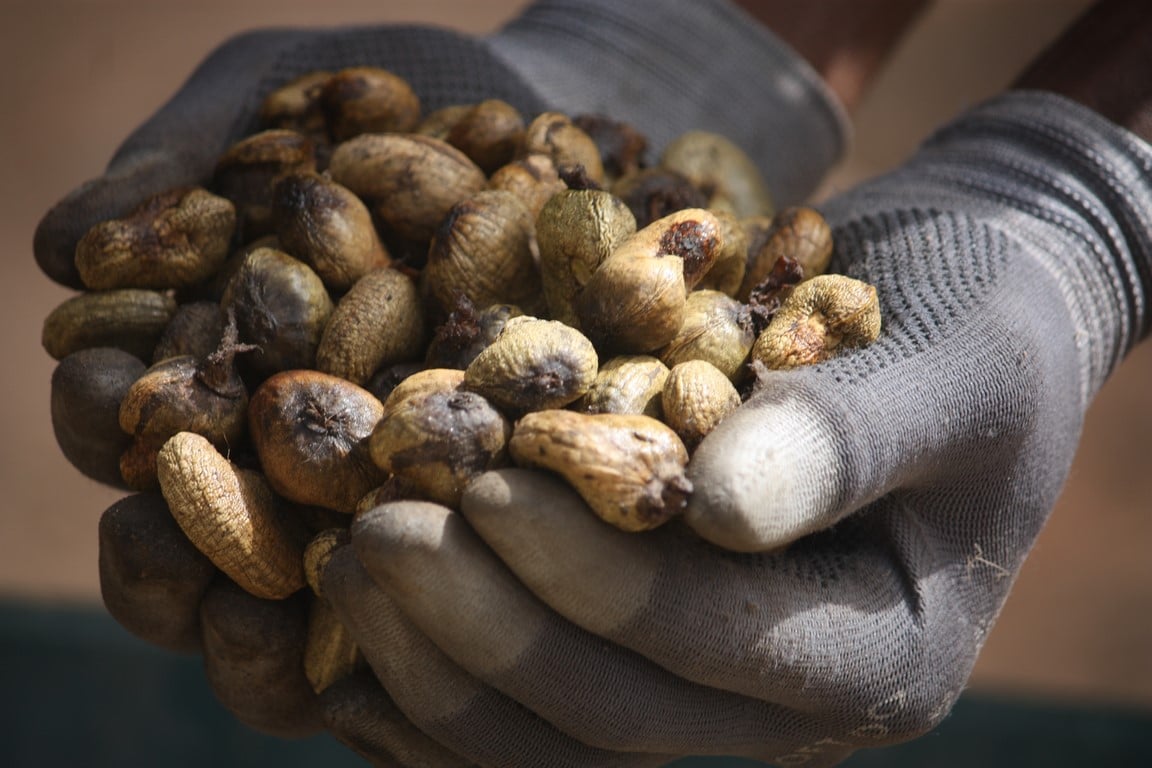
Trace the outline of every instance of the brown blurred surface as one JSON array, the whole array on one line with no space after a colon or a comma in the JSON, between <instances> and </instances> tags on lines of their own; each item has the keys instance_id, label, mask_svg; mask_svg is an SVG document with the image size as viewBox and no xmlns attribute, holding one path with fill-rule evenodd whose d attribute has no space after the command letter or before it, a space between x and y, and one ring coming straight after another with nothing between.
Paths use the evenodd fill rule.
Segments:
<instances>
[{"instance_id":1,"label":"brown blurred surface","mask_svg":"<svg viewBox=\"0 0 1152 768\"><path fill-rule=\"evenodd\" d=\"M335 0L331 2L230 0L187 3L130 1L8 1L0 12L0 77L9 101L0 118L4 172L0 230L4 252L3 344L13 357L4 367L4 422L8 436L0 463L0 484L9 491L0 515L0 595L71 601L97 601L96 524L101 511L119 495L84 479L62 459L52 436L48 412L48 382L54 364L39 346L41 320L70 293L42 277L31 258L31 236L40 214L71 188L98 173L121 139L163 101L211 48L233 33L255 26L432 20L480 33L510 16L521 2ZM1093 405L1071 481L1027 564L978 665L973 684L980 688L1152 706L1152 535L1152 414L1146 393L1152 376L1152 348L1145 344L1122 366ZM922 21L892 61L858 115L854 151L825 187L830 192L899 162L934 125L1007 84L1015 72L1083 6L1086 0L942 0Z\"/></svg>"}]
</instances>

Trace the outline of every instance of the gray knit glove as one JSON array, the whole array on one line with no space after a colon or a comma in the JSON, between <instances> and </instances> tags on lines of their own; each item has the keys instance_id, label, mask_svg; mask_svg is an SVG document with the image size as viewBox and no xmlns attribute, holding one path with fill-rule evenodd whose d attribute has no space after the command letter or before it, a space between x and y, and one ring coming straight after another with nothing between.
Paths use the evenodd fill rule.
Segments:
<instances>
[{"instance_id":1,"label":"gray knit glove","mask_svg":"<svg viewBox=\"0 0 1152 768\"><path fill-rule=\"evenodd\" d=\"M638 2L541 0L491 39L472 39L450 31L423 27L364 27L324 30L265 30L239 36L212 53L169 101L123 143L104 174L70 193L43 217L35 236L35 256L46 275L67 286L82 288L73 260L76 242L94 222L123 215L153 193L180 185L209 182L218 157L236 140L257 129L258 107L267 93L304 72L365 64L385 67L409 80L426 110L489 98L504 98L528 116L550 108L572 113L599 112L628 121L649 137L655 152L672 136L694 127L718 131L739 142L762 168L780 204L800 201L813 190L844 149L848 126L830 94L807 64L748 17L722 0L642 0ZM463 674L447 689L433 689L424 709L408 702L399 710L388 693L403 699L403 686L427 679L416 668L386 692L372 677L347 680L324 692L324 714L335 734L380 764L450 765L448 747L424 733L430 708L450 706L477 685ZM381 597L378 587L351 568L343 582L345 603L358 605L356 626L374 649L394 641L386 630L394 611L372 608ZM291 702L265 702L276 692L243 689L244 709L225 701L242 720L269 732L304 733L314 726L307 716L275 720ZM581 747L573 754L578 765L615 762L614 754ZM551 765L548 755L565 753L545 742L521 745L541 759L524 764ZM510 737L519 738L515 723L538 718L517 704L505 719ZM492 756L517 748L496 734ZM417 633L410 642L439 653ZM184 626L197 626L197 616L188 616ZM300 607L284 602L285 614ZM643 765L663 761L645 756Z\"/></svg>"},{"instance_id":2,"label":"gray knit glove","mask_svg":"<svg viewBox=\"0 0 1152 768\"><path fill-rule=\"evenodd\" d=\"M1152 148L1082 107L1050 94L1017 92L979 107L936 134L906 166L826 205L837 248L833 268L877 285L886 325L879 342L816 367L769 375L755 396L704 441L689 468L695 491L685 521L643 534L626 534L599 522L564 483L543 473L512 469L484 475L466 491L461 515L429 503L379 507L356 521L351 540L325 575L327 589L392 699L422 733L468 761L488 765L651 765L674 755L741 755L780 765L831 766L856 749L890 744L924 733L950 712L1017 572L1060 491L1076 447L1086 406L1111 370L1148 330L1152 261Z\"/></svg>"}]
</instances>

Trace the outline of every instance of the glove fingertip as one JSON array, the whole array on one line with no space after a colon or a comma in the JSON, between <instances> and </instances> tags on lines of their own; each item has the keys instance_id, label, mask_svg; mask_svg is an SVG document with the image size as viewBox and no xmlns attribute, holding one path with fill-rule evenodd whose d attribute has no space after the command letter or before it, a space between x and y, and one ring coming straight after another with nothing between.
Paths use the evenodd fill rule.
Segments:
<instances>
[{"instance_id":1,"label":"glove fingertip","mask_svg":"<svg viewBox=\"0 0 1152 768\"><path fill-rule=\"evenodd\" d=\"M729 416L698 448L687 471L695 489L685 512L685 521L703 538L729 550L744 552L771 551L833 523L839 514L838 452L832 439L802 406L787 402L749 403Z\"/></svg>"}]
</instances>

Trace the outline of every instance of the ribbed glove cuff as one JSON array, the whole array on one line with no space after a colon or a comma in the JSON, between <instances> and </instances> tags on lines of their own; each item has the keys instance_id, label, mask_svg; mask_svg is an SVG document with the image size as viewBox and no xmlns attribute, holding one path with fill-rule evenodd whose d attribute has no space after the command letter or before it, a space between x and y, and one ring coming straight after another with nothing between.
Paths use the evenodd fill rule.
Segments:
<instances>
[{"instance_id":1,"label":"ribbed glove cuff","mask_svg":"<svg viewBox=\"0 0 1152 768\"><path fill-rule=\"evenodd\" d=\"M631 123L648 136L656 153L677 134L692 127L722 133L745 149L761 169L778 206L804 202L845 151L851 129L843 109L815 71L789 47L752 18L725 0L540 0L488 40L493 50L557 109L574 114L599 112Z\"/></svg>"},{"instance_id":2,"label":"ribbed glove cuff","mask_svg":"<svg viewBox=\"0 0 1152 768\"><path fill-rule=\"evenodd\" d=\"M1136 342L1148 334L1151 321L1148 302L1152 287L1152 146L1082 105L1052 93L1013 90L976 107L936 132L904 167L825 207L829 216L859 215L877 211L913 208L963 212L1011 238L1023 256L1036 260L1057 280L1073 321L1085 405Z\"/></svg>"}]
</instances>

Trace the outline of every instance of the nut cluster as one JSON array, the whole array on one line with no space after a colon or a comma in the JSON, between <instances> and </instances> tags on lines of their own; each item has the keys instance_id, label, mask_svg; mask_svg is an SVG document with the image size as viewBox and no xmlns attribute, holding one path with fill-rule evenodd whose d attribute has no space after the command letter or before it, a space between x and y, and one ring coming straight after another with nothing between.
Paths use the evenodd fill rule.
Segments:
<instances>
[{"instance_id":1,"label":"nut cluster","mask_svg":"<svg viewBox=\"0 0 1152 768\"><path fill-rule=\"evenodd\" d=\"M75 264L88 290L53 311L44 324L43 345L60 364L52 392L53 423L63 452L84 474L133 490L152 502L117 506L101 539L111 565L142 544L130 535L133 519L169 515L164 539L204 591L204 568L221 572L251 598L280 601L306 595L308 680L317 691L354 667L358 656L325 604L314 563L325 561L358 510L406 498L456 506L470 479L493 468L517 464L560 473L603 520L629 532L660 526L682 510L693 489L684 472L692 451L753 389L757 367L784 368L813 363L877 338L880 320L874 288L845 276L823 275L832 252L831 232L818 211L800 207L777 212L750 159L723 137L696 131L681 136L651 165L642 134L609 118L545 113L529 119L501 100L424 112L408 84L390 72L360 67L306 75L266 97L262 129L226 150L207 185L158 194L121 219L97 224L79 243ZM131 578L115 573L117 618L157 642L188 647L189 630L157 626L154 584L132 598ZM233 611L244 601L230 593L211 602Z\"/></svg>"}]
</instances>

